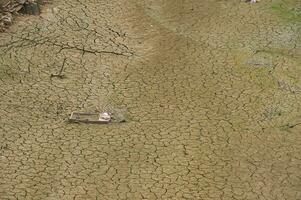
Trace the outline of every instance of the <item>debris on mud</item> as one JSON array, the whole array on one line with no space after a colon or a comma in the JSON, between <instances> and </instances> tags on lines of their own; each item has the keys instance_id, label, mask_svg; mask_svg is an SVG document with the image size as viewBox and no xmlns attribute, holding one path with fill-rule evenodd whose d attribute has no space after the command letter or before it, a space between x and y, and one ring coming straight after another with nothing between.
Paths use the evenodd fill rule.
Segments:
<instances>
[{"instance_id":1,"label":"debris on mud","mask_svg":"<svg viewBox=\"0 0 301 200\"><path fill-rule=\"evenodd\" d=\"M288 123L284 125L279 127L280 129L280 130L284 131L288 131L293 128L299 125L301 125L301 122L297 122L299 123L295 123L291 124L293 123Z\"/></svg>"},{"instance_id":2,"label":"debris on mud","mask_svg":"<svg viewBox=\"0 0 301 200\"><path fill-rule=\"evenodd\" d=\"M115 111L110 112L104 111L106 112L72 112L69 118L69 122L79 123L98 124L118 123L126 122L125 116L120 112L115 110Z\"/></svg>"},{"instance_id":3,"label":"debris on mud","mask_svg":"<svg viewBox=\"0 0 301 200\"><path fill-rule=\"evenodd\" d=\"M246 0L246 2L255 3L259 2L261 0Z\"/></svg>"},{"instance_id":4,"label":"debris on mud","mask_svg":"<svg viewBox=\"0 0 301 200\"><path fill-rule=\"evenodd\" d=\"M120 112L116 112L116 111L112 113L112 122L117 123L121 123L126 122L126 117Z\"/></svg>"},{"instance_id":5,"label":"debris on mud","mask_svg":"<svg viewBox=\"0 0 301 200\"><path fill-rule=\"evenodd\" d=\"M63 74L62 74L64 69L67 58L66 57L63 61L63 62L60 69L59 73L55 74L51 74L50 77L51 78L56 77L62 79L66 78L67 77Z\"/></svg>"},{"instance_id":6,"label":"debris on mud","mask_svg":"<svg viewBox=\"0 0 301 200\"><path fill-rule=\"evenodd\" d=\"M76 112L72 112L70 117L69 120L70 122L74 122L79 123L79 122L86 123L105 124L109 123L111 122L111 118L110 114L106 112L102 113L86 113Z\"/></svg>"},{"instance_id":7,"label":"debris on mud","mask_svg":"<svg viewBox=\"0 0 301 200\"><path fill-rule=\"evenodd\" d=\"M12 24L14 17L14 15L21 13L22 14L39 15L40 13L40 5L41 5L47 1L39 0L0 0L0 32L4 31L5 29L6 28Z\"/></svg>"},{"instance_id":8,"label":"debris on mud","mask_svg":"<svg viewBox=\"0 0 301 200\"><path fill-rule=\"evenodd\" d=\"M277 107L276 106L272 106L267 108L266 108L263 113L263 114L265 118L265 119L270 120L271 120L282 115L283 114L281 110Z\"/></svg>"},{"instance_id":9,"label":"debris on mud","mask_svg":"<svg viewBox=\"0 0 301 200\"><path fill-rule=\"evenodd\" d=\"M265 57L254 57L249 59L244 63L248 65L248 66L257 67L268 67L275 68L275 64L274 64L272 59L269 59Z\"/></svg>"},{"instance_id":10,"label":"debris on mud","mask_svg":"<svg viewBox=\"0 0 301 200\"><path fill-rule=\"evenodd\" d=\"M101 109L102 112L106 112L110 113L111 117L111 122L114 123L122 123L128 121L128 119L125 114L126 112L126 110L124 109L113 108L112 106L105 106L105 108Z\"/></svg>"},{"instance_id":11,"label":"debris on mud","mask_svg":"<svg viewBox=\"0 0 301 200\"><path fill-rule=\"evenodd\" d=\"M262 51L257 51L259 52L255 52L253 56L252 56L248 59L245 62L246 65L253 67L265 67L273 69L275 69L275 68L277 64L275 59L274 56L266 52Z\"/></svg>"}]
</instances>

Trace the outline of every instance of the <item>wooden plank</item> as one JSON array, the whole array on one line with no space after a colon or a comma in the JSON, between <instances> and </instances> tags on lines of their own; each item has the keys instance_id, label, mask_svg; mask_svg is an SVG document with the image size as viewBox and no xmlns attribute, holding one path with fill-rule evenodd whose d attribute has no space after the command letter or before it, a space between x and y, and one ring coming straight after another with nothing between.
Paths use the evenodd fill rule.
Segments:
<instances>
[{"instance_id":1,"label":"wooden plank","mask_svg":"<svg viewBox=\"0 0 301 200\"><path fill-rule=\"evenodd\" d=\"M107 113L90 113L76 112L72 112L69 118L70 123L71 122L80 123L88 123L101 124L105 124L110 123L111 119L111 116Z\"/></svg>"}]
</instances>

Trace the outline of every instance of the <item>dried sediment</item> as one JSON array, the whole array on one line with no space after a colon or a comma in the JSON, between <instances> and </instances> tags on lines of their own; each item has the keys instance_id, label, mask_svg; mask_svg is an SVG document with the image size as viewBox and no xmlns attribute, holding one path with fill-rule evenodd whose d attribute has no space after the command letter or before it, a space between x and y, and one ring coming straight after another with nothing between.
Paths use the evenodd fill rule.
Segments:
<instances>
[{"instance_id":1,"label":"dried sediment","mask_svg":"<svg viewBox=\"0 0 301 200\"><path fill-rule=\"evenodd\" d=\"M289 14L277 8L281 16L261 7L270 4L266 0L253 5L235 0L224 1L198 0L181 1L177 0L102 0L56 1L41 13L40 17L30 20L22 20L7 32L0 35L0 199L44 200L59 199L91 200L160 199L180 200L184 199L221 200L301 200L301 124L301 102L300 37L299 26L281 17ZM114 123L107 125L65 123L70 113L75 110L81 112L106 112L126 115L126 123Z\"/></svg>"}]
</instances>

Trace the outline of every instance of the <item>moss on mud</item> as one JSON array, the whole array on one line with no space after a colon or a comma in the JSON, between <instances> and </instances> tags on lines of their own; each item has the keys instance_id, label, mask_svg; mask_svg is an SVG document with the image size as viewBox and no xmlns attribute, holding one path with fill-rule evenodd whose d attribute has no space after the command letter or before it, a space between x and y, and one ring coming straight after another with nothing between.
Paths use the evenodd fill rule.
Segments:
<instances>
[{"instance_id":1,"label":"moss on mud","mask_svg":"<svg viewBox=\"0 0 301 200\"><path fill-rule=\"evenodd\" d=\"M283 18L289 21L299 22L300 24L301 20L301 3L295 0L285 0L287 1L282 1L272 4L270 8L279 15Z\"/></svg>"}]
</instances>

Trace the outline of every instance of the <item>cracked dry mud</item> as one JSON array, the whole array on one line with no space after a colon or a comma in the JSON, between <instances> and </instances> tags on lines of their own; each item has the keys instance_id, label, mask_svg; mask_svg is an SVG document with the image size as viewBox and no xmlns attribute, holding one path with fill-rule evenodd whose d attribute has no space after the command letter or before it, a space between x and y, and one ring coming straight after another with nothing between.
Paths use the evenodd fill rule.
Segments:
<instances>
[{"instance_id":1,"label":"cracked dry mud","mask_svg":"<svg viewBox=\"0 0 301 200\"><path fill-rule=\"evenodd\" d=\"M300 24L296 18L285 19L289 15L270 9L272 4L280 5L283 1L262 1L257 4L249 4L241 1L155 0L104 0L98 1L90 0L76 1L56 1L45 7L40 17L23 17L6 33L0 35L0 199L57 200L123 199L260 200L301 200L301 110ZM109 107L122 110L128 119L126 123L116 123L108 125L87 125L66 123L67 116L73 111L93 111ZM294 0L285 2L293 5Z\"/></svg>"}]
</instances>

